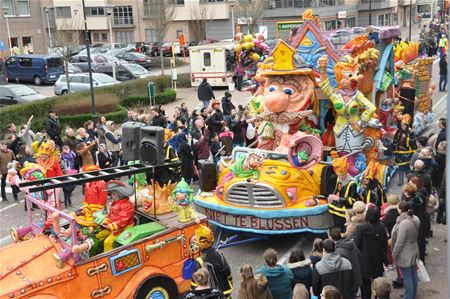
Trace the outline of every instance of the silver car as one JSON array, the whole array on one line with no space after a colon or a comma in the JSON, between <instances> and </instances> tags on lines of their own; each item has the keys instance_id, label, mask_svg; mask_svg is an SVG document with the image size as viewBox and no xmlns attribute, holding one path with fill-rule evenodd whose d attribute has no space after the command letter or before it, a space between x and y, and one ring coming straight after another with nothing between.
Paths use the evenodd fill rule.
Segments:
<instances>
[{"instance_id":1,"label":"silver car","mask_svg":"<svg viewBox=\"0 0 450 299\"><path fill-rule=\"evenodd\" d=\"M70 86L70 92L76 92L84 90L88 90L90 87L90 81L88 73L79 73L75 74L69 74ZM94 87L107 86L116 84L121 82L115 80L110 76L100 73L93 73L92 75L93 79L93 83ZM56 82L54 86L54 91L55 95L64 95L69 93L68 91L66 77L65 75L62 75Z\"/></svg>"},{"instance_id":2,"label":"silver car","mask_svg":"<svg viewBox=\"0 0 450 299\"><path fill-rule=\"evenodd\" d=\"M29 87L25 85L19 84L4 84L0 86L0 107L8 106L10 105L30 102L47 98L47 97L37 92Z\"/></svg>"}]
</instances>

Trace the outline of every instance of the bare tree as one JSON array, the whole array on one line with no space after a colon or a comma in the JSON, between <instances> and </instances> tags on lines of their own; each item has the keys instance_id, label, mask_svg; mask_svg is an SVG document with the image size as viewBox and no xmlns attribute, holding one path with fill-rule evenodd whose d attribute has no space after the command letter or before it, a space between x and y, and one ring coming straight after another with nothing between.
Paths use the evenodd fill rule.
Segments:
<instances>
[{"instance_id":1,"label":"bare tree","mask_svg":"<svg viewBox=\"0 0 450 299\"><path fill-rule=\"evenodd\" d=\"M206 23L208 19L212 19L213 17L213 13L208 11L207 6L203 4L199 3L201 4L197 7L191 9L191 19L190 23L194 32L199 40L205 40L206 38Z\"/></svg>"},{"instance_id":2,"label":"bare tree","mask_svg":"<svg viewBox=\"0 0 450 299\"><path fill-rule=\"evenodd\" d=\"M70 88L69 71L68 73L69 67L69 59L71 58L72 48L74 46L79 45L79 38L78 31L76 25L73 20L68 22L62 23L61 26L58 26L58 30L54 31L53 35L56 49L55 50L56 53L62 56L64 62L64 66L67 88L68 93L71 93Z\"/></svg>"},{"instance_id":3,"label":"bare tree","mask_svg":"<svg viewBox=\"0 0 450 299\"><path fill-rule=\"evenodd\" d=\"M257 23L264 15L265 9L269 8L270 4L270 0L238 0L235 8L237 16L244 19L248 27L249 33L253 32L254 27Z\"/></svg>"},{"instance_id":4,"label":"bare tree","mask_svg":"<svg viewBox=\"0 0 450 299\"><path fill-rule=\"evenodd\" d=\"M146 17L150 18L156 33L157 42L161 45L164 40L169 22L174 18L175 12L175 6L173 5L173 1L167 0L149 0L144 2L144 13ZM161 74L164 75L164 58L162 46L160 50L161 66Z\"/></svg>"}]
</instances>

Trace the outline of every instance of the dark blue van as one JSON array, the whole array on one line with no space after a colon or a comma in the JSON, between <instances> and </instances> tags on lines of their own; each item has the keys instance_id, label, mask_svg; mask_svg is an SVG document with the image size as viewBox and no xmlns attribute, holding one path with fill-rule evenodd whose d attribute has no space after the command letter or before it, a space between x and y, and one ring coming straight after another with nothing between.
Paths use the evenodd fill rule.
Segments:
<instances>
[{"instance_id":1,"label":"dark blue van","mask_svg":"<svg viewBox=\"0 0 450 299\"><path fill-rule=\"evenodd\" d=\"M18 82L23 81L34 82L35 85L40 85L43 83L53 83L57 81L60 75L64 74L64 64L62 56L48 55L19 55L17 56L12 56L6 60L5 65L7 79L11 82Z\"/></svg>"}]
</instances>

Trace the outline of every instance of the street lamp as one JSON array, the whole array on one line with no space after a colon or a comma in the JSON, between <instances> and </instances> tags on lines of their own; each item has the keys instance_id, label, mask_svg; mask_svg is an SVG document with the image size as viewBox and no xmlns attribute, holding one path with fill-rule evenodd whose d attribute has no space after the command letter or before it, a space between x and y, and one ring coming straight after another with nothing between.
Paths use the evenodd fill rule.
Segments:
<instances>
[{"instance_id":1,"label":"street lamp","mask_svg":"<svg viewBox=\"0 0 450 299\"><path fill-rule=\"evenodd\" d=\"M234 12L234 2L236 1L232 0L229 0L231 8L232 30L232 37L234 40L235 33L235 29Z\"/></svg>"},{"instance_id":2,"label":"street lamp","mask_svg":"<svg viewBox=\"0 0 450 299\"><path fill-rule=\"evenodd\" d=\"M8 14L8 9L7 7L3 7L4 17L6 21L7 30L8 38L9 48L10 52L10 56L12 56L12 50L11 37L9 25Z\"/></svg>"},{"instance_id":3,"label":"street lamp","mask_svg":"<svg viewBox=\"0 0 450 299\"><path fill-rule=\"evenodd\" d=\"M88 65L89 79L91 97L92 115L92 119L95 125L97 121L96 108L95 97L93 85L92 69L91 62L91 58L89 42L90 42L87 24L86 11L85 0L82 0L82 8L83 12L84 28L85 42L87 55Z\"/></svg>"},{"instance_id":4,"label":"street lamp","mask_svg":"<svg viewBox=\"0 0 450 299\"><path fill-rule=\"evenodd\" d=\"M111 51L112 65L112 69L113 77L116 81L115 65L114 48L113 34L112 29L112 21L111 21L114 10L114 6L112 5L106 5L105 8L105 10L108 16L109 22L110 37L111 43Z\"/></svg>"},{"instance_id":5,"label":"street lamp","mask_svg":"<svg viewBox=\"0 0 450 299\"><path fill-rule=\"evenodd\" d=\"M45 11L47 23L48 34L49 40L49 48L48 52L49 54L52 48L53 48L52 43L52 39L50 26L49 17L50 10L47 8L45 8Z\"/></svg>"}]
</instances>

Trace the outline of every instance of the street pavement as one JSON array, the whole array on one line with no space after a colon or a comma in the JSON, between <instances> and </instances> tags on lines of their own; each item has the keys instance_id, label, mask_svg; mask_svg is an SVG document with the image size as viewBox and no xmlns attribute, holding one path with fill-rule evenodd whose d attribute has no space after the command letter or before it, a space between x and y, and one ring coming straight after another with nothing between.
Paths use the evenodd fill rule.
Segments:
<instances>
[{"instance_id":1,"label":"street pavement","mask_svg":"<svg viewBox=\"0 0 450 299\"><path fill-rule=\"evenodd\" d=\"M302 247L306 255L310 253L313 241L315 236L310 234L297 234L287 236L283 235L270 237L266 240L261 240L246 244L222 249L232 269L235 284L234 299L240 284L239 267L248 262L257 268L263 265L263 253L269 246L276 250L283 261L287 260L290 249L296 247ZM426 265L432 281L426 284L419 283L418 298L433 298L440 299L449 298L447 290L447 266L448 260L446 248L446 234L447 226L433 224L434 237L428 240ZM27 223L27 219L23 204L23 194L19 194L20 203L12 203L12 196L9 191L9 203L0 202L0 247L5 246L11 242L9 235L9 228L23 225ZM178 89L178 101L166 105L166 110L171 116L174 108L184 102L192 109L201 106L194 88L188 89ZM439 117L446 117L447 103L447 92L439 92L437 88L433 96L433 114L435 121L427 131L431 132L437 130L436 122ZM245 105L251 95L247 92L230 91L233 96L232 100L235 105L241 104ZM83 201L80 188L76 188L73 195L73 207L80 207ZM394 176L388 191L400 195L400 189L397 185L398 179ZM436 59L433 69L433 79L438 85L438 64ZM389 270L385 275L392 280L396 277L395 270ZM402 290L394 290L392 298L401 298ZM215 90L216 97L220 98L226 90ZM37 209L33 213L38 214Z\"/></svg>"}]
</instances>

